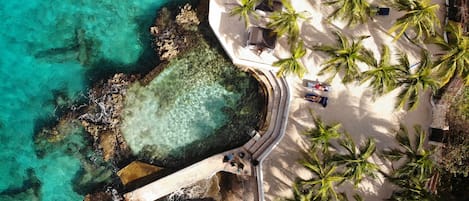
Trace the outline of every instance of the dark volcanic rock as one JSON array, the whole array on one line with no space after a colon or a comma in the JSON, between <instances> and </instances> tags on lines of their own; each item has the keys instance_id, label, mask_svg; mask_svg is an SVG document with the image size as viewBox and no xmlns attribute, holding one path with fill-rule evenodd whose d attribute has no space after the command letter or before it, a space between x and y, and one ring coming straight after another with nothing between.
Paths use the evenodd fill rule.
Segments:
<instances>
[{"instance_id":1,"label":"dark volcanic rock","mask_svg":"<svg viewBox=\"0 0 469 201\"><path fill-rule=\"evenodd\" d=\"M122 110L124 97L128 86L139 77L132 75L121 74L116 74L110 79L103 83L95 85L92 90L89 91L88 96L89 100L86 112L78 117L87 132L91 134L95 142L103 152L104 160L107 161L112 158L116 158L119 162L119 159L127 157L130 151L122 136L119 128L120 122L120 115Z\"/></svg>"}]
</instances>

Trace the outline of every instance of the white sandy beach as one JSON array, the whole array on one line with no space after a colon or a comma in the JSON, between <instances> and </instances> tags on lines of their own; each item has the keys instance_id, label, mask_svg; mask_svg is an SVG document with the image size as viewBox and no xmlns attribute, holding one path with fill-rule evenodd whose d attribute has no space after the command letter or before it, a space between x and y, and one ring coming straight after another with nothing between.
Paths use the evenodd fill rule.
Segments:
<instances>
[{"instance_id":1,"label":"white sandy beach","mask_svg":"<svg viewBox=\"0 0 469 201\"><path fill-rule=\"evenodd\" d=\"M306 139L301 133L310 128L314 127L310 109L327 123L338 122L342 124L342 129L350 133L357 145L368 137L375 138L377 145L377 154L384 148L396 145L392 131L402 123L411 129L414 124L419 124L424 128L428 128L432 120L430 100L430 93L422 94L418 108L410 112L393 109L399 89L393 91L386 95L373 100L367 83L360 85L353 83L346 85L341 84L340 75L332 81L332 91L321 94L329 97L329 103L326 109L318 104L305 101L303 97L307 90L312 90L304 87L301 79L291 74L288 78L291 94L290 112L285 137L264 161L263 168L264 188L266 200L272 201L279 197L288 197L292 195L291 186L297 177L306 178L312 177L308 171L296 162L308 148L309 144ZM396 42L392 42L392 36L386 32L403 13L392 9L389 16L377 16L365 24L351 28L342 28L346 25L339 21L327 22L326 17L332 12L332 8L321 5L321 1L305 0L290 0L296 11L307 11L311 18L301 23L301 37L307 48L317 44L335 44L336 38L331 32L338 29L348 36L370 35L363 42L366 48L370 49L379 61L380 48L383 44L389 47L393 56L401 50L407 53L411 64L418 62L420 55L420 49L403 37ZM225 45L225 49L235 62L242 65L258 65L255 67L270 68L272 62L280 58L289 57L289 53L284 38L279 40L278 45L272 54L262 54L258 56L251 51L244 47L245 37L245 28L243 22L239 20L238 16L229 16L229 10L238 2L234 0L211 0L216 5L224 8L219 17L211 14L212 19L218 20L220 24L212 25L218 32L222 33L221 42ZM381 200L389 197L393 189L392 185L385 181L382 177L372 180L365 180L356 190L350 185L342 185L339 191L352 191L361 195L366 200ZM324 81L328 75L320 77L316 75L321 68L321 63L327 59L326 55L308 50L306 55L302 60L309 72L305 75L304 79ZM439 20L444 21L445 8L443 0L432 0L440 5ZM389 165L375 156L374 161L381 166L386 171ZM252 18L254 26L265 24L265 17L258 21ZM441 52L434 46L427 46L433 55ZM360 66L365 70L367 66Z\"/></svg>"},{"instance_id":2,"label":"white sandy beach","mask_svg":"<svg viewBox=\"0 0 469 201\"><path fill-rule=\"evenodd\" d=\"M398 128L400 122L410 128L415 124L419 124L428 129L432 119L431 114L430 93L422 94L420 105L416 110L409 112L394 109L394 104L399 90L395 90L388 94L373 101L370 90L366 83L361 86L355 83L344 86L338 76L333 80L331 92L321 93L329 97L329 104L326 109L317 104L303 100L304 95L308 89L302 86L302 81L290 75L289 80L292 96L289 118L285 137L266 159L263 165L265 198L272 201L279 197L288 197L292 195L291 186L297 177L308 178L312 175L296 161L302 157L302 153L308 149L308 142L301 133L314 126L309 110L313 110L315 114L328 123L339 122L344 130L351 134L356 143L361 142L368 137L374 138L377 143L377 152L387 147L396 145L391 130ZM377 16L374 21L370 21L366 24L357 26L354 30L347 29L340 29L348 35L368 35L372 36L364 41L364 46L373 51L378 61L380 53L379 48L383 44L388 46L394 54L400 49L407 53L412 64L418 62L419 49L403 37L393 44L392 37L386 32L391 26L395 19L403 14L392 10L389 16ZM321 6L319 2L294 0L292 4L297 11L307 10L313 18L302 23L302 37L306 44L314 45L319 43L330 44L336 42L334 37L324 23L324 19L332 10ZM365 200L382 200L387 198L391 195L393 188L391 184L385 181L382 176L377 179L364 181L356 190L350 185L344 185L338 190L361 194ZM317 80L325 80L328 75L318 77L317 73L320 69L320 64L327 59L322 53L309 51L303 60L309 72L303 79ZM440 4L440 18L443 22L444 9L443 1L433 1ZM373 160L385 170L388 166L376 156ZM435 47L427 47L435 54L439 50ZM338 22L334 21L337 27L344 27Z\"/></svg>"}]
</instances>

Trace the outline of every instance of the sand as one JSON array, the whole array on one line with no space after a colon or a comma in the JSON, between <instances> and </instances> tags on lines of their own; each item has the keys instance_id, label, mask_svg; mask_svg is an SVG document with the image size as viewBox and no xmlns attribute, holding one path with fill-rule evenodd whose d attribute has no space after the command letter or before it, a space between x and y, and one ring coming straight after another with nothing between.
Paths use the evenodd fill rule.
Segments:
<instances>
[{"instance_id":1,"label":"sand","mask_svg":"<svg viewBox=\"0 0 469 201\"><path fill-rule=\"evenodd\" d=\"M302 86L302 81L296 77L290 76L289 83L292 95L289 118L285 137L266 159L263 167L265 196L266 200L274 200L279 197L288 197L292 195L291 186L297 177L306 179L311 177L310 173L297 162L308 148L309 144L306 138L301 134L306 130L315 127L310 112L311 108L316 115L328 123L338 122L342 124L342 128L350 134L357 144L369 137L376 139L378 153L386 147L397 146L392 130L398 128L400 122L410 128L415 124L419 124L425 128L429 128L431 117L430 93L421 94L421 101L418 108L409 112L393 109L399 89L395 90L388 94L373 100L371 91L364 82L361 86L356 83L352 83L344 86L338 76L332 82L332 90L321 94L329 97L329 104L326 109L318 104L305 101L302 97L309 89ZM393 43L392 38L386 31L391 27L393 21L403 14L391 9L390 16L379 16L366 24L357 26L354 30L342 29L344 25L339 22L334 21L332 26L324 22L324 17L333 10L321 8L319 1L292 1L294 8L298 11L304 10L310 13L312 18L302 23L302 37L306 44L312 45L321 44L333 44L335 39L331 32L331 27L336 27L349 36L370 35L370 38L364 40L364 45L373 52L378 60L380 54L379 47L384 44L389 47L394 55L397 49L404 51L408 54L411 64L418 62L419 48L407 41L404 37ZM350 185L346 183L337 190L358 193L366 200L382 200L390 196L394 187L381 176L376 179L366 180L360 184L357 190ZM329 75L317 76L321 63L328 59L323 53L308 51L302 62L307 66L309 73L305 75L304 79L317 80L325 80ZM373 160L383 169L388 171L389 164L374 155ZM433 54L439 53L438 47L428 46ZM445 6L440 6L440 19L443 19ZM445 1L434 1L442 5Z\"/></svg>"},{"instance_id":2,"label":"sand","mask_svg":"<svg viewBox=\"0 0 469 201\"><path fill-rule=\"evenodd\" d=\"M291 93L291 102L286 134L284 138L265 160L263 166L265 199L271 201L281 197L288 197L292 195L291 186L296 178L311 178L310 172L297 163L309 146L307 140L301 133L314 126L310 110L327 123L338 122L342 124L342 129L350 133L357 145L369 137L376 139L378 153L385 148L396 146L392 130L398 128L400 122L410 128L416 124L420 124L424 129L429 127L432 118L430 100L430 93L421 94L421 100L418 108L410 112L394 109L395 102L400 89L395 90L384 96L374 99L367 83L360 85L353 83L343 86L339 75L332 82L332 90L322 94L329 97L329 103L326 109L318 104L305 101L302 96L309 90L302 86L302 80L294 76L288 76L288 82ZM305 0L291 0L292 4L296 11L307 11L309 19L301 23L301 37L307 48L319 44L335 44L336 39L331 31L340 30L347 36L370 35L363 42L366 48L370 49L379 61L380 47L384 45L389 47L393 56L400 51L406 52L412 65L417 63L420 55L420 48L411 43L404 37L395 42L387 31L402 13L392 9L389 16L377 16L365 24L357 26L353 29L345 28L345 24L339 21L328 22L325 18L332 12L331 8L320 5L321 1ZM211 0L211 9L220 9L221 12L211 10L209 18L212 28L221 34L219 39L234 63L266 69L276 69L271 67L272 62L289 56L288 48L285 38L281 38L274 52L258 56L243 46L246 36L243 22L239 20L238 16L230 17L228 11L238 2L234 0ZM338 190L361 194L365 200L381 200L390 196L394 187L381 176L376 179L362 181L357 190L348 184L342 185ZM321 52L314 52L309 49L302 61L309 71L303 79L326 81L329 75L317 76L323 62L328 58ZM389 170L390 164L375 156L373 160L385 171ZM439 15L442 22L445 11L444 0L433 0L441 5ZM441 52L436 46L424 46L435 55ZM258 20L252 19L253 24L261 25L265 24L265 17ZM361 65L361 69L365 70L366 66Z\"/></svg>"}]
</instances>

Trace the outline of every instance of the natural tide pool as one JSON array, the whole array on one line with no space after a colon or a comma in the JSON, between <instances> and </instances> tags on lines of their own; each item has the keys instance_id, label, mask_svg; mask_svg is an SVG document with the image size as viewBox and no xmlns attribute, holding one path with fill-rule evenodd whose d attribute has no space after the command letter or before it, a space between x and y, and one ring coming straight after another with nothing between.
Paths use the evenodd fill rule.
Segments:
<instances>
[{"instance_id":1,"label":"natural tide pool","mask_svg":"<svg viewBox=\"0 0 469 201\"><path fill-rule=\"evenodd\" d=\"M93 150L91 141L78 122L61 122L57 136L45 137L39 133L45 127L56 125L62 110L82 99L92 82L106 77L115 72L144 72L155 66L157 61L151 48L148 28L156 15L156 10L166 3L175 3L183 1L155 0L121 1L117 0L91 1L56 0L38 1L12 1L0 0L0 16L2 20L0 27L0 79L0 129L1 149L0 200L43 200L47 201L80 200L97 186L114 182L116 167L103 161L101 155ZM158 77L145 87L134 86L129 90L122 131L132 136L127 139L137 157L172 167L177 167L241 144L248 139L247 131L256 126L263 98L259 95L257 82L247 73L239 71L214 49L201 42L198 51L190 52L184 57L173 61Z\"/></svg>"},{"instance_id":2,"label":"natural tide pool","mask_svg":"<svg viewBox=\"0 0 469 201\"><path fill-rule=\"evenodd\" d=\"M252 130L257 128L264 103L264 97L259 91L259 85L256 79L248 73L240 70L220 54L219 50L209 46L202 38L192 50L175 59L171 60L163 72L146 86L135 84L129 88L124 105L122 131L125 139L134 153L140 158L167 167L179 168L214 154L240 146L249 140L249 134Z\"/></svg>"}]
</instances>

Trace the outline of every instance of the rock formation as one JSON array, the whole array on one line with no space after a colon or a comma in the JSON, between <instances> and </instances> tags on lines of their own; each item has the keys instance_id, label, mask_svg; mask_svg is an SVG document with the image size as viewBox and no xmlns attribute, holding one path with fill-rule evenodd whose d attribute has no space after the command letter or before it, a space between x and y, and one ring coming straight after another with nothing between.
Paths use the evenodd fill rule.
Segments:
<instances>
[{"instance_id":1,"label":"rock formation","mask_svg":"<svg viewBox=\"0 0 469 201\"><path fill-rule=\"evenodd\" d=\"M124 185L126 185L130 183L143 178L147 176L149 176L162 170L162 168L145 163L139 161L135 161L118 171L117 175L120 177L121 181Z\"/></svg>"},{"instance_id":2,"label":"rock formation","mask_svg":"<svg viewBox=\"0 0 469 201\"><path fill-rule=\"evenodd\" d=\"M119 128L120 122L120 116L123 105L123 101L128 85L137 80L137 76L121 74L116 74L110 79L103 83L97 84L88 93L89 103L88 101L86 112L78 117L85 129L92 135L95 142L103 152L103 155L105 162L114 157L118 159L127 157L129 150L122 136Z\"/></svg>"},{"instance_id":3,"label":"rock formation","mask_svg":"<svg viewBox=\"0 0 469 201\"><path fill-rule=\"evenodd\" d=\"M196 13L188 3L184 7L180 8L180 12L175 19L171 19L171 13L166 7L159 11L159 15L154 24L154 26L150 27L150 33L154 36L153 43L155 50L159 56L162 61L174 59L180 52L182 52L190 47L190 41L195 38L196 32L200 23Z\"/></svg>"}]
</instances>

